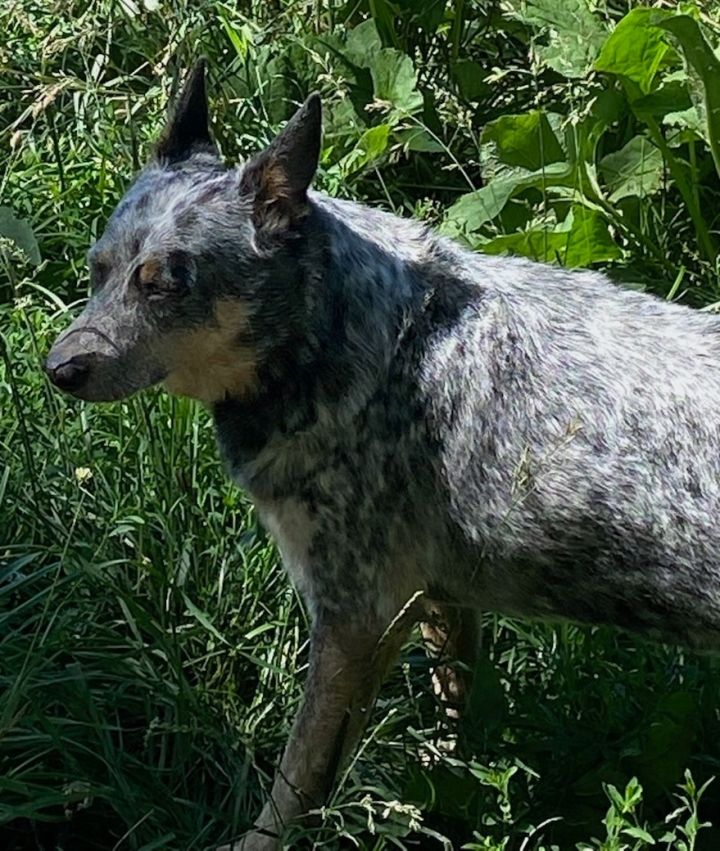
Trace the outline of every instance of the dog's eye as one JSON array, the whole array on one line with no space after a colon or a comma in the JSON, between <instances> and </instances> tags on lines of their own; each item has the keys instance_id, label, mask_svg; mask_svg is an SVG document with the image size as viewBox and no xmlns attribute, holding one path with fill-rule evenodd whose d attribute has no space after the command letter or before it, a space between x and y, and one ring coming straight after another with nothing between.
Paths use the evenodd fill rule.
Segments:
<instances>
[{"instance_id":1,"label":"dog's eye","mask_svg":"<svg viewBox=\"0 0 720 851\"><path fill-rule=\"evenodd\" d=\"M158 262L150 261L137 266L133 272L132 283L149 301L156 301L164 298L175 290L174 282L167 275L163 267Z\"/></svg>"},{"instance_id":2,"label":"dog's eye","mask_svg":"<svg viewBox=\"0 0 720 851\"><path fill-rule=\"evenodd\" d=\"M176 250L170 252L168 256L168 268L171 276L175 284L178 288L185 288L189 286L192 276L192 266L190 257L185 251Z\"/></svg>"}]
</instances>

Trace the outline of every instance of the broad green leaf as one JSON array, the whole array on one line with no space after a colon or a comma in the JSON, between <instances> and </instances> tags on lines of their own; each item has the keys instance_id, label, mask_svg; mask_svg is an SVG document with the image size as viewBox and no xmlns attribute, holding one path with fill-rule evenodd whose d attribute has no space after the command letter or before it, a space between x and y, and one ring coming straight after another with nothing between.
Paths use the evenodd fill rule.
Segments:
<instances>
[{"instance_id":1,"label":"broad green leaf","mask_svg":"<svg viewBox=\"0 0 720 851\"><path fill-rule=\"evenodd\" d=\"M659 25L674 35L678 40L687 61L701 80L706 113L707 135L718 175L720 175L720 61L706 41L698 23L689 15L678 15L664 21Z\"/></svg>"},{"instance_id":2,"label":"broad green leaf","mask_svg":"<svg viewBox=\"0 0 720 851\"><path fill-rule=\"evenodd\" d=\"M374 20L370 19L353 28L348 35L344 53L348 60L359 67L369 67L376 55L380 52L382 45Z\"/></svg>"},{"instance_id":3,"label":"broad green leaf","mask_svg":"<svg viewBox=\"0 0 720 851\"><path fill-rule=\"evenodd\" d=\"M687 79L667 82L654 91L633 101L632 107L635 114L642 118L648 115L658 117L683 111L692 108L692 103L688 89Z\"/></svg>"},{"instance_id":4,"label":"broad green leaf","mask_svg":"<svg viewBox=\"0 0 720 851\"><path fill-rule=\"evenodd\" d=\"M42 261L37 240L31 226L26 220L17 218L9 207L2 206L0 210L0 238L6 238L13 242L25 255L31 264L37 265Z\"/></svg>"},{"instance_id":5,"label":"broad green leaf","mask_svg":"<svg viewBox=\"0 0 720 851\"><path fill-rule=\"evenodd\" d=\"M603 21L595 14L588 0L528 0L514 16L547 34L547 44L535 44L534 49L539 61L567 78L581 78L590 70L607 34L607 28Z\"/></svg>"},{"instance_id":6,"label":"broad green leaf","mask_svg":"<svg viewBox=\"0 0 720 851\"><path fill-rule=\"evenodd\" d=\"M502 116L486 125L481 138L483 143L494 142L498 159L503 163L509 166L525 168L529 171L536 171L547 165L565 160L565 154L544 112L539 109L524 114Z\"/></svg>"},{"instance_id":7,"label":"broad green leaf","mask_svg":"<svg viewBox=\"0 0 720 851\"><path fill-rule=\"evenodd\" d=\"M497 217L511 198L530 188L552 196L573 199L580 193L598 201L602 195L595 173L596 149L599 140L608 127L622 118L627 108L626 98L619 91L612 89L600 93L581 122L565 129L565 146L567 150L567 161L554 162L534 171L507 168L507 160L531 162L532 152L524 159L506 143L501 155L494 141L483 143L483 151L486 163L494 162L497 167L495 176L481 189L463 196L448 209L441 230L448 235L463 239L473 247L480 247L481 243L478 232L488 222ZM547 117L543 115L544 123L536 112L531 120L536 122L536 135L549 139L549 151L565 156ZM510 129L508 141L516 138L522 152L522 144L527 142L513 116L508 116ZM494 122L487 134L492 138L500 134Z\"/></svg>"},{"instance_id":8,"label":"broad green leaf","mask_svg":"<svg viewBox=\"0 0 720 851\"><path fill-rule=\"evenodd\" d=\"M368 164L380 158L387 151L390 129L389 124L382 124L368 129L363 132L354 149L347 154L339 163L341 172L345 177L361 169Z\"/></svg>"},{"instance_id":9,"label":"broad green leaf","mask_svg":"<svg viewBox=\"0 0 720 851\"><path fill-rule=\"evenodd\" d=\"M468 235L496 217L501 211L511 196L518 182L513 176L508 178L496 178L480 189L464 195L450 207L446 214L442 230L450 235Z\"/></svg>"},{"instance_id":10,"label":"broad green leaf","mask_svg":"<svg viewBox=\"0 0 720 851\"><path fill-rule=\"evenodd\" d=\"M701 139L709 143L707 132L707 124L704 120L699 111L694 105L682 111L668 113L663 118L663 124L671 127L675 127L685 131L689 131L691 139ZM669 144L673 144L672 140L668 140Z\"/></svg>"},{"instance_id":11,"label":"broad green leaf","mask_svg":"<svg viewBox=\"0 0 720 851\"><path fill-rule=\"evenodd\" d=\"M422 96L417 90L417 77L410 57L392 48L387 48L378 52L370 67L373 82L375 99L389 103L398 110L407 114L411 114L419 110L423 105Z\"/></svg>"},{"instance_id":12,"label":"broad green leaf","mask_svg":"<svg viewBox=\"0 0 720 851\"><path fill-rule=\"evenodd\" d=\"M646 137L638 135L633 138L621 149L605 156L599 163L599 170L604 182L610 191L609 200L613 203L629 196L644 197L657 191L661 187L664 170L664 162L662 154Z\"/></svg>"},{"instance_id":13,"label":"broad green leaf","mask_svg":"<svg viewBox=\"0 0 720 851\"><path fill-rule=\"evenodd\" d=\"M650 93L657 73L671 51L658 24L672 13L667 11L644 7L637 7L624 16L605 42L595 64L595 70L613 74L635 83L643 94Z\"/></svg>"},{"instance_id":14,"label":"broad green leaf","mask_svg":"<svg viewBox=\"0 0 720 851\"><path fill-rule=\"evenodd\" d=\"M553 164L542 170L535 172L518 171L506 173L493 179L485 186L480 189L462 196L448 209L441 230L449 236L462 237L472 242L471 236L485 224L498 216L510 198L527 189L534 188L549 190L555 187L572 187L575 183L573 168L567 162Z\"/></svg>"},{"instance_id":15,"label":"broad green leaf","mask_svg":"<svg viewBox=\"0 0 720 851\"><path fill-rule=\"evenodd\" d=\"M586 267L592 264L610 261L621 258L622 252L610 235L606 221L600 213L575 204L566 221L555 228L538 228L519 233L498 237L482 246L482 251L488 254L512 254L519 255L543 262L557 262L568 268Z\"/></svg>"},{"instance_id":16,"label":"broad green leaf","mask_svg":"<svg viewBox=\"0 0 720 851\"><path fill-rule=\"evenodd\" d=\"M613 87L600 92L592 102L589 111L579 124L570 127L566 133L566 146L568 150L568 158L571 163L576 164L576 172L579 178L578 184L580 188L583 174L594 183L595 173L596 153L599 141L608 128L623 118L627 110L627 100L617 88Z\"/></svg>"}]
</instances>

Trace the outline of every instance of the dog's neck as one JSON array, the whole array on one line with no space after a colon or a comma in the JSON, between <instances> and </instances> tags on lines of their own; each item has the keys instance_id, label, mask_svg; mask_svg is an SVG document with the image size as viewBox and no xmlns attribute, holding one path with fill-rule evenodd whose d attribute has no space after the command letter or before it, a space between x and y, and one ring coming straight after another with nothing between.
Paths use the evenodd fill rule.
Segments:
<instances>
[{"instance_id":1,"label":"dog's neck","mask_svg":"<svg viewBox=\"0 0 720 851\"><path fill-rule=\"evenodd\" d=\"M303 441L332 441L351 424L386 381L411 316L422 295L412 261L383 246L383 239L391 246L393 222L406 229L408 223L358 205L339 204L319 196L313 196L312 208L293 262L296 280L284 282L302 294L302 314L290 314L279 343L263 354L258 392L244 399L229 398L215 404L213 410L221 451L233 464L232 474L249 486L277 453L301 452ZM381 226L386 233L376 233Z\"/></svg>"}]
</instances>

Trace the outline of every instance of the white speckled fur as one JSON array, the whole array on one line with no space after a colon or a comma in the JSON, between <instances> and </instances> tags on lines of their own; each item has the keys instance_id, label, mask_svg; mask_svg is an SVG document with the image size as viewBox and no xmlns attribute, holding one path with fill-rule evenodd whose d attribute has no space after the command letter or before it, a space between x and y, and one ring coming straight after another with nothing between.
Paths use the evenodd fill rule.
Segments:
<instances>
[{"instance_id":1,"label":"white speckled fur","mask_svg":"<svg viewBox=\"0 0 720 851\"><path fill-rule=\"evenodd\" d=\"M306 192L320 145L320 101L311 97L272 146L242 170L227 170L210 150L202 72L195 70L160 149L169 161L152 164L131 187L94 251L110 270L86 310L54 348L54 364L77 354L93 358L91 379L77 396L114 400L160 380L168 370L162 343L168 330L217 330L213 306L237 300L244 322L230 348L254 357L253 383L212 403L219 445L229 473L253 498L314 618L307 694L259 827L273 831L324 797L337 767L359 735L370 701L412 620L423 615L415 604L423 597L441 606L612 624L696 646L718 647L720 639L720 319L616 286L598 272L574 272L519 260L475 255L412 222L361 205ZM159 310L147 304L131 285L133 267L148 253L156 264L180 250L186 293ZM276 839L258 830L241 847L255 851L277 847Z\"/></svg>"}]
</instances>

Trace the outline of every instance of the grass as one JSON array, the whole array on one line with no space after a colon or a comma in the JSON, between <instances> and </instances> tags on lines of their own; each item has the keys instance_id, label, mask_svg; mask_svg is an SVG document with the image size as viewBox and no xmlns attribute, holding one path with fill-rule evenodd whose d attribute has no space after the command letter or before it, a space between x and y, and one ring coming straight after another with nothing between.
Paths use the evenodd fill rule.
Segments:
<instances>
[{"instance_id":1,"label":"grass","mask_svg":"<svg viewBox=\"0 0 720 851\"><path fill-rule=\"evenodd\" d=\"M558 102L569 115L581 107L582 85L570 86L529 63L526 31L503 3L447 3L448 25L429 20L430 7L397 17L386 3L257 3L244 9L216 1L159 5L99 0L47 8L30 0L13 0L0 13L0 71L3 81L1 202L31 224L43 262L35 264L9 240L0 240L0 638L0 847L10 849L209 849L247 828L258 811L301 693L308 634L306 616L246 498L225 479L216 456L211 420L203 409L153 391L120 404L93 407L61 398L45 385L40 357L86 292L85 253L156 134L176 70L200 51L211 59L216 127L225 152L236 158L263 144L304 93L318 84L326 95L328 132L321 179L326 189L439 221L446 206L480 183L478 139L483 122L542 103ZM444 733L429 684L429 664L415 637L384 688L359 751L317 827L293 842L329 848L623 849L628 848L716 849L720 843L720 783L709 783L720 767L720 663L610 630L523 623L488 614L484 627L485 649L469 711L473 733L465 760L453 759L437 747ZM668 294L674 283L698 304L717 301L717 277L694 243L692 223L675 188L666 184L629 215L633 227L619 230L625 254L615 273ZM436 140L435 149L404 151L407 118L378 103L370 111L346 107L372 99L372 68L350 73L336 55L346 29L373 15L402 76L403 56L412 57L420 90L438 109L416 119ZM464 99L448 69L459 59L498 68L492 93ZM507 232L543 207L532 191L492 225ZM389 124L389 145L374 153L362 115ZM698 147L699 193L708 200L716 190ZM610 18L628 10L620 2L607 6Z\"/></svg>"}]
</instances>

